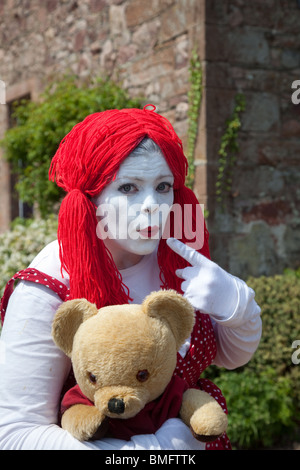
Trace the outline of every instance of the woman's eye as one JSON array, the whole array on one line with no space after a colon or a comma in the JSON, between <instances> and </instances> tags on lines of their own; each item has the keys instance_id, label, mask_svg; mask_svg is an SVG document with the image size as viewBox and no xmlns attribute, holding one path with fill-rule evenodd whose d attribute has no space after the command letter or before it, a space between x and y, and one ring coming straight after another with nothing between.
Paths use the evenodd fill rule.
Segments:
<instances>
[{"instance_id":1,"label":"woman's eye","mask_svg":"<svg viewBox=\"0 0 300 470\"><path fill-rule=\"evenodd\" d=\"M122 185L117 189L121 192L125 194L135 192L136 190L135 186L131 184L124 184Z\"/></svg>"},{"instance_id":2,"label":"woman's eye","mask_svg":"<svg viewBox=\"0 0 300 470\"><path fill-rule=\"evenodd\" d=\"M163 182L159 184L156 189L157 189L158 192L165 193L169 192L172 187L171 183Z\"/></svg>"}]
</instances>

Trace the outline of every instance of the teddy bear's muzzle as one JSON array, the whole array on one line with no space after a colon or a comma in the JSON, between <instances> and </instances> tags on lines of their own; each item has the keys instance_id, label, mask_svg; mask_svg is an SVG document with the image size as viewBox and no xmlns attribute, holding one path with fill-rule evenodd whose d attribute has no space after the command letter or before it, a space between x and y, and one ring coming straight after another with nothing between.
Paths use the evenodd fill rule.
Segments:
<instances>
[{"instance_id":1,"label":"teddy bear's muzzle","mask_svg":"<svg viewBox=\"0 0 300 470\"><path fill-rule=\"evenodd\" d=\"M108 410L112 413L118 414L123 414L125 410L125 404L123 399L121 398L111 398L108 402Z\"/></svg>"},{"instance_id":2,"label":"teddy bear's muzzle","mask_svg":"<svg viewBox=\"0 0 300 470\"><path fill-rule=\"evenodd\" d=\"M149 400L149 394L148 390L143 388L137 389L125 386L117 386L115 387L104 387L100 389L95 393L94 400L95 406L105 415L112 418L118 417L124 419L130 418L138 413L146 404Z\"/></svg>"}]
</instances>

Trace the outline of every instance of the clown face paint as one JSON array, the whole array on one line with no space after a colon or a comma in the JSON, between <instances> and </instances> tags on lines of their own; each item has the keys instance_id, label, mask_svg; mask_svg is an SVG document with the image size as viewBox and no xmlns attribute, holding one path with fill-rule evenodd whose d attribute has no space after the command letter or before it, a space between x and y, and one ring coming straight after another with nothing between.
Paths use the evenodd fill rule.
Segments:
<instances>
[{"instance_id":1,"label":"clown face paint","mask_svg":"<svg viewBox=\"0 0 300 470\"><path fill-rule=\"evenodd\" d=\"M173 203L173 189L174 177L163 155L157 152L132 156L130 154L121 165L115 179L103 189L100 195L94 198L97 209L98 224L97 229L97 235L102 238L105 244L110 251L118 268L123 269L137 263L144 255L149 254L155 250L162 235L165 223Z\"/></svg>"}]
</instances>

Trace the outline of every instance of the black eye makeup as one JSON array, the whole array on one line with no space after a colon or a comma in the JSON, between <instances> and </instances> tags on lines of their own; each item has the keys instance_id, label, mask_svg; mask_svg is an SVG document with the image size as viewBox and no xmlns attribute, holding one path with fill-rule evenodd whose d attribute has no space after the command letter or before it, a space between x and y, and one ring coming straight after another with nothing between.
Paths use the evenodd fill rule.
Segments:
<instances>
[{"instance_id":1,"label":"black eye makeup","mask_svg":"<svg viewBox=\"0 0 300 470\"><path fill-rule=\"evenodd\" d=\"M161 193L168 193L173 186L173 185L167 182L162 182L157 186L156 190Z\"/></svg>"},{"instance_id":2,"label":"black eye makeup","mask_svg":"<svg viewBox=\"0 0 300 470\"><path fill-rule=\"evenodd\" d=\"M118 187L118 191L119 191L124 194L127 194L132 193L137 191L137 187L134 185L130 183L127 183L123 184Z\"/></svg>"},{"instance_id":3,"label":"black eye makeup","mask_svg":"<svg viewBox=\"0 0 300 470\"><path fill-rule=\"evenodd\" d=\"M131 183L124 183L118 187L118 191L124 194L132 194L138 191L138 187L135 184ZM172 184L168 182L160 182L156 187L156 191L160 193L167 193L173 188L173 184Z\"/></svg>"}]
</instances>

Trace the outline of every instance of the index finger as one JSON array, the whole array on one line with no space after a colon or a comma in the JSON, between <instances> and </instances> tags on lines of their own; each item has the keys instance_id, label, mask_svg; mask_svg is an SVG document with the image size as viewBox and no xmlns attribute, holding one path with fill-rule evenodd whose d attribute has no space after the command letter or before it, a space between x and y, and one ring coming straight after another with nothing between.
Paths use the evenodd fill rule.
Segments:
<instances>
[{"instance_id":1,"label":"index finger","mask_svg":"<svg viewBox=\"0 0 300 470\"><path fill-rule=\"evenodd\" d=\"M192 266L196 266L200 264L201 260L201 255L195 250L189 246L178 240L174 238L168 238L166 242L169 247L176 253L189 262Z\"/></svg>"}]
</instances>

